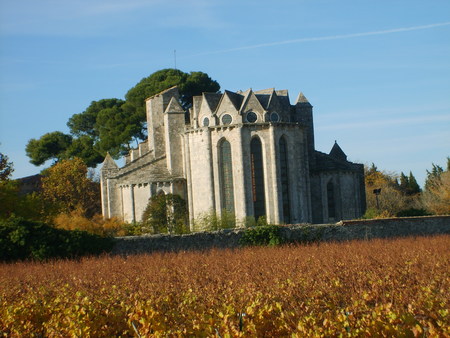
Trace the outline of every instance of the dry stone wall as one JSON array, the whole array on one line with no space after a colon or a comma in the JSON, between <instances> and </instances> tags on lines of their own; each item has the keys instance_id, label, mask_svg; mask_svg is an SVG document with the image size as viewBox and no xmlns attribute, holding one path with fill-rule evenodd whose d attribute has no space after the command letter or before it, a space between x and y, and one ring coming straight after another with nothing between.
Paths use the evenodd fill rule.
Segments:
<instances>
[{"instance_id":1,"label":"dry stone wall","mask_svg":"<svg viewBox=\"0 0 450 338\"><path fill-rule=\"evenodd\" d=\"M291 225L281 227L281 237L287 242L338 241L343 241L359 239L390 238L412 236L423 236L441 234L450 234L450 216L430 216L428 217L396 218L389 219L344 221L334 224L310 225ZM207 250L213 248L236 248L240 247L239 241L246 229L233 229L208 232L202 232L183 235L157 235L122 237L116 238L116 243L112 254L128 254L196 250Z\"/></svg>"}]
</instances>

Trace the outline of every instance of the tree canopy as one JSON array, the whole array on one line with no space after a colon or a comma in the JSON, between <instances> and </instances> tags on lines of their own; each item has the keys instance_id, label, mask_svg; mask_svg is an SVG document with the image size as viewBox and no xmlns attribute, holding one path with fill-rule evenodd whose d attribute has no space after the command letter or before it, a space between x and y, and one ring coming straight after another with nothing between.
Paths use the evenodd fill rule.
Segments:
<instances>
[{"instance_id":1,"label":"tree canopy","mask_svg":"<svg viewBox=\"0 0 450 338\"><path fill-rule=\"evenodd\" d=\"M432 163L432 171L427 171L428 176L427 176L423 198L424 203L428 210L429 210L436 214L450 214L450 157L447 157L447 169L445 170L441 167Z\"/></svg>"},{"instance_id":2,"label":"tree canopy","mask_svg":"<svg viewBox=\"0 0 450 338\"><path fill-rule=\"evenodd\" d=\"M37 139L31 139L26 146L26 151L31 163L40 165L51 159L58 161L79 156L89 167L94 167L103 160L108 151L112 157L117 158L147 137L146 122L145 99L173 86L178 85L180 92L180 99L183 106L186 110L192 105L192 96L199 95L203 92L218 92L220 88L219 84L205 73L201 72L194 72L186 73L176 69L162 69L144 78L126 93L125 100L114 98L92 101L85 111L72 115L67 124L70 130L70 135L59 132L48 133Z\"/></svg>"},{"instance_id":3,"label":"tree canopy","mask_svg":"<svg viewBox=\"0 0 450 338\"><path fill-rule=\"evenodd\" d=\"M417 194L421 192L421 189L411 171L410 170L409 176L407 176L402 172L400 176L400 182L399 187L401 191L407 195L412 195Z\"/></svg>"},{"instance_id":4,"label":"tree canopy","mask_svg":"<svg viewBox=\"0 0 450 338\"><path fill-rule=\"evenodd\" d=\"M72 143L72 136L63 133L58 131L47 133L38 139L31 139L28 143L26 147L26 153L29 158L30 156L30 162L35 165L42 165L48 160L52 159L56 160L60 160L66 157L65 153Z\"/></svg>"},{"instance_id":5,"label":"tree canopy","mask_svg":"<svg viewBox=\"0 0 450 338\"><path fill-rule=\"evenodd\" d=\"M8 162L8 156L7 156L2 153L0 153L0 182L8 179L12 173L14 171L12 162Z\"/></svg>"},{"instance_id":6,"label":"tree canopy","mask_svg":"<svg viewBox=\"0 0 450 338\"><path fill-rule=\"evenodd\" d=\"M419 194L421 190L413 175L410 171L409 177L401 172L399 184L397 174L377 170L378 169L373 163L372 166L365 168L365 176L366 198L368 214L372 217L405 216L411 213L426 213L422 208Z\"/></svg>"},{"instance_id":7,"label":"tree canopy","mask_svg":"<svg viewBox=\"0 0 450 338\"><path fill-rule=\"evenodd\" d=\"M77 209L81 210L84 214L92 216L100 210L100 193L99 184L90 180L87 176L88 168L82 159L76 157L73 159L60 161L50 168L45 171L42 180L42 192L45 199L57 205L59 210L69 212Z\"/></svg>"}]
</instances>

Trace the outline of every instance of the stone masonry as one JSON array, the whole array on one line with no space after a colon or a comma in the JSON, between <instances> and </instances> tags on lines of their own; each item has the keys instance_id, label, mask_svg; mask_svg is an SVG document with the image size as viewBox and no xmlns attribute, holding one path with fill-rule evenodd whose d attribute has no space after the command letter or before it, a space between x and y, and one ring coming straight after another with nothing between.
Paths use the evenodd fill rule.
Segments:
<instances>
[{"instance_id":1,"label":"stone masonry","mask_svg":"<svg viewBox=\"0 0 450 338\"><path fill-rule=\"evenodd\" d=\"M101 170L102 207L104 218L119 217L128 222L140 221L149 199L156 194L166 193L178 194L188 202L190 222L211 212L221 215L224 210L235 215L238 225L246 217L266 217L268 222L274 224L323 223L360 217L365 211L365 198L363 165L349 162L346 155L336 142L328 154L316 151L314 145L314 132L312 106L301 92L292 106L287 90L266 89L258 91L248 90L243 92L205 93L194 98L192 107L188 113L190 122L186 123L186 113L180 105L178 87L172 87L146 100L148 132L149 138L125 157L126 164L120 169L108 154Z\"/></svg>"}]
</instances>

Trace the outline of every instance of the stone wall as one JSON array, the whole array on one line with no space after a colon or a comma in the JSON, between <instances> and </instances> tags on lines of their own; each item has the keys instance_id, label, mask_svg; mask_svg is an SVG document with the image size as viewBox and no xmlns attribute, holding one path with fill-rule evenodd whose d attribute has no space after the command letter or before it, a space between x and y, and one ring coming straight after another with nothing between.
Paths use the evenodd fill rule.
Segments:
<instances>
[{"instance_id":1,"label":"stone wall","mask_svg":"<svg viewBox=\"0 0 450 338\"><path fill-rule=\"evenodd\" d=\"M419 236L441 234L450 234L450 216L431 216L427 217L398 218L374 220L362 220L344 221L334 224L310 225L293 225L281 227L281 237L288 242L335 241L341 241L359 239L388 238L411 236ZM184 235L159 235L122 237L116 238L116 244L112 254L126 254L147 253L161 251L207 250L213 248L236 248L240 246L239 241L246 229L233 229L210 232L202 232Z\"/></svg>"}]
</instances>

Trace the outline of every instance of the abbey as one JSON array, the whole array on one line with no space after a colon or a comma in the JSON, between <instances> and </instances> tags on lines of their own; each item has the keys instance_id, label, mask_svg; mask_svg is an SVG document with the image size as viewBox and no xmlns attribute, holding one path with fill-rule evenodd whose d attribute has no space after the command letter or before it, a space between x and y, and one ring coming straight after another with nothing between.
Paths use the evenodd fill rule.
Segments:
<instances>
[{"instance_id":1,"label":"abbey","mask_svg":"<svg viewBox=\"0 0 450 338\"><path fill-rule=\"evenodd\" d=\"M207 93L194 97L187 122L185 110L180 105L178 87L173 87L147 99L146 103L148 130L148 140L140 144L125 157L125 165L120 169L108 154L101 169L102 212L105 218L116 216L128 222L140 221L144 210L152 196L162 193L178 194L187 201L190 221L213 211L220 215L225 209L235 215L237 224L247 216L265 217L270 224L325 223L360 217L365 211L364 169L362 164L357 164L347 161L347 157L338 144L334 144L329 154L316 151L314 144L313 107L301 92L293 106L290 102L287 90L268 89L257 91Z\"/></svg>"}]
</instances>

